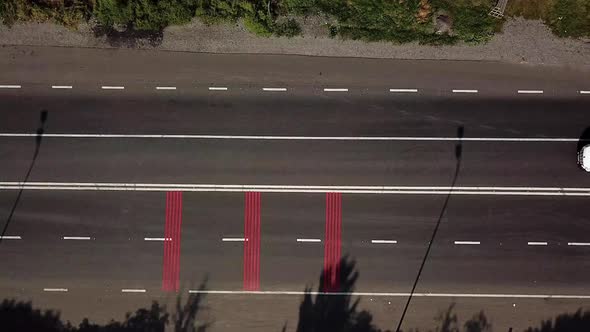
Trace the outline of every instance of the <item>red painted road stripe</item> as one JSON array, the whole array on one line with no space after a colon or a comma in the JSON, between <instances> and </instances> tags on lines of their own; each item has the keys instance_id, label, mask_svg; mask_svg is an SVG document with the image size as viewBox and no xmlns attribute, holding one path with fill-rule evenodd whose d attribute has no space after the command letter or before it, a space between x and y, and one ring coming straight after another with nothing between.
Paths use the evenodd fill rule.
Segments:
<instances>
[{"instance_id":1,"label":"red painted road stripe","mask_svg":"<svg viewBox=\"0 0 590 332\"><path fill-rule=\"evenodd\" d=\"M166 213L165 230L164 253L163 265L162 288L163 291L178 291L179 287L180 257L180 246L182 219L182 192L166 192Z\"/></svg>"},{"instance_id":2,"label":"red painted road stripe","mask_svg":"<svg viewBox=\"0 0 590 332\"><path fill-rule=\"evenodd\" d=\"M170 228L171 212L170 205L171 198L168 192L166 196L165 217L165 233L164 250L163 265L162 286L162 290L165 291L169 290L169 284L170 276L168 267L169 265L168 263L170 259L170 246L168 240L171 236Z\"/></svg>"},{"instance_id":3,"label":"red painted road stripe","mask_svg":"<svg viewBox=\"0 0 590 332\"><path fill-rule=\"evenodd\" d=\"M342 204L342 197L341 193L326 193L326 223L325 230L324 253L324 291L329 292L335 292L339 290L340 283L339 276L339 265L341 257L341 230L342 218L341 214Z\"/></svg>"},{"instance_id":4,"label":"red painted road stripe","mask_svg":"<svg viewBox=\"0 0 590 332\"><path fill-rule=\"evenodd\" d=\"M245 201L244 218L244 235L245 239L244 246L243 289L249 291L256 291L260 289L260 224L261 196L260 192L246 192L244 197Z\"/></svg>"}]
</instances>

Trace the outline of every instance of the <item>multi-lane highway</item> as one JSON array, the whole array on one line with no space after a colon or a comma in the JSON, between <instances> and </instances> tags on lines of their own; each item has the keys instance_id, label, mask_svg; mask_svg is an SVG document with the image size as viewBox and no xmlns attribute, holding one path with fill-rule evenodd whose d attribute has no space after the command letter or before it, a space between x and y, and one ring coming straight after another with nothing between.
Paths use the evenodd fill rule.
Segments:
<instances>
[{"instance_id":1,"label":"multi-lane highway","mask_svg":"<svg viewBox=\"0 0 590 332\"><path fill-rule=\"evenodd\" d=\"M563 68L518 66L496 63L405 61L119 51L111 50L5 47L0 52L0 212L7 227L0 245L0 294L32 300L35 305L61 310L64 317L76 321L85 316L101 321L123 317L124 312L156 300L168 303L177 293L186 294L206 277L213 330L280 330L287 320L289 329L295 328L301 292L308 286L318 287L320 271L345 254L355 260L360 274L355 291L381 328L395 328L448 195L451 195L402 328L435 326L431 318L454 301L462 318L483 309L492 319L495 330L522 329L554 315L589 305L590 253L590 176L575 164L581 135L590 124L590 82L588 70Z\"/></svg>"}]
</instances>

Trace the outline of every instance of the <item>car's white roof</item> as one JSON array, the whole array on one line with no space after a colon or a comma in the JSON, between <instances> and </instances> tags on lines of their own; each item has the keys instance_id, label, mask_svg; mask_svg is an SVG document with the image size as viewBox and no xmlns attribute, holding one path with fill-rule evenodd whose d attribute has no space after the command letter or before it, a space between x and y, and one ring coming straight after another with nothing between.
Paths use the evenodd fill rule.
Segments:
<instances>
[{"instance_id":1,"label":"car's white roof","mask_svg":"<svg viewBox=\"0 0 590 332\"><path fill-rule=\"evenodd\" d=\"M585 146L584 146L582 150L582 156L581 165L586 171L590 172L590 144Z\"/></svg>"}]
</instances>

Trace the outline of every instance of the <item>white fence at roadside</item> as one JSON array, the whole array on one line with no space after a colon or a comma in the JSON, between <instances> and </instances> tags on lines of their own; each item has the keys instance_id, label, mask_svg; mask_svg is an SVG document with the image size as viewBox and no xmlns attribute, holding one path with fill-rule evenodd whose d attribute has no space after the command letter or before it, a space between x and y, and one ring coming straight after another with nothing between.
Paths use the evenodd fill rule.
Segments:
<instances>
[{"instance_id":1,"label":"white fence at roadside","mask_svg":"<svg viewBox=\"0 0 590 332\"><path fill-rule=\"evenodd\" d=\"M496 18L501 18L504 16L504 12L506 8L508 0L498 0L498 1L495 7L490 11L489 15L490 15Z\"/></svg>"}]
</instances>

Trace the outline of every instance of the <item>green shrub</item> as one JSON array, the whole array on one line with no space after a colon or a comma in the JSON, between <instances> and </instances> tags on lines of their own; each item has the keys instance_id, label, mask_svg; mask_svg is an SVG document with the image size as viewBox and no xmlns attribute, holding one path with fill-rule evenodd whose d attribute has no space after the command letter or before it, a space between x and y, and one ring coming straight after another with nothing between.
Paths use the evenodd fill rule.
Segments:
<instances>
[{"instance_id":1,"label":"green shrub","mask_svg":"<svg viewBox=\"0 0 590 332\"><path fill-rule=\"evenodd\" d=\"M254 8L249 2L237 1L239 2L223 0L199 0L197 6L196 15L202 19L207 23L216 23L226 21L235 21L246 14L254 14Z\"/></svg>"},{"instance_id":2,"label":"green shrub","mask_svg":"<svg viewBox=\"0 0 590 332\"><path fill-rule=\"evenodd\" d=\"M246 16L243 21L244 25L248 31L249 31L259 36L265 37L269 37L273 34L270 28L260 21L253 16Z\"/></svg>"},{"instance_id":3,"label":"green shrub","mask_svg":"<svg viewBox=\"0 0 590 332\"><path fill-rule=\"evenodd\" d=\"M132 15L130 7L122 5L123 3L117 0L98 0L94 7L94 15L97 21L102 25L106 27L111 27L115 25L122 25L126 24Z\"/></svg>"},{"instance_id":4,"label":"green shrub","mask_svg":"<svg viewBox=\"0 0 590 332\"><path fill-rule=\"evenodd\" d=\"M0 23L7 25L11 25L18 21L27 21L42 22L51 21L69 27L75 27L83 20L89 17L90 9L90 4L86 1L79 1L77 0L68 2L64 5L59 7L51 7L29 0L0 0Z\"/></svg>"},{"instance_id":5,"label":"green shrub","mask_svg":"<svg viewBox=\"0 0 590 332\"><path fill-rule=\"evenodd\" d=\"M476 44L489 41L493 37L496 27L496 20L489 15L490 8L486 6L478 6L474 7L466 6L461 6L453 10L454 22L453 29L459 39L467 43Z\"/></svg>"},{"instance_id":6,"label":"green shrub","mask_svg":"<svg viewBox=\"0 0 590 332\"><path fill-rule=\"evenodd\" d=\"M551 11L547 22L555 34L561 37L579 37L590 36L590 1L586 0L556 0Z\"/></svg>"},{"instance_id":7,"label":"green shrub","mask_svg":"<svg viewBox=\"0 0 590 332\"><path fill-rule=\"evenodd\" d=\"M279 36L293 37L298 35L301 34L301 28L297 22L293 19L289 19L289 20L280 23L276 23L274 29L273 29L275 34Z\"/></svg>"},{"instance_id":8,"label":"green shrub","mask_svg":"<svg viewBox=\"0 0 590 332\"><path fill-rule=\"evenodd\" d=\"M116 25L125 26L137 31L158 31L170 25L184 24L190 21L195 13L197 7L196 0L129 0L125 1L113 0L97 0L94 9L94 14L99 24L105 27L112 27Z\"/></svg>"},{"instance_id":9,"label":"green shrub","mask_svg":"<svg viewBox=\"0 0 590 332\"><path fill-rule=\"evenodd\" d=\"M288 11L294 14L303 15L313 14L317 13L318 9L319 9L317 4L315 0L285 0L285 5Z\"/></svg>"},{"instance_id":10,"label":"green shrub","mask_svg":"<svg viewBox=\"0 0 590 332\"><path fill-rule=\"evenodd\" d=\"M420 34L428 34L433 32L433 26L430 19L420 23L416 17L420 7L419 0L396 1L384 0L316 0L315 4L320 11L330 16L337 21L334 31L343 38L360 39L370 41L391 41L400 43L417 40ZM306 1L303 6L310 6ZM290 0L296 3L300 1Z\"/></svg>"}]
</instances>

